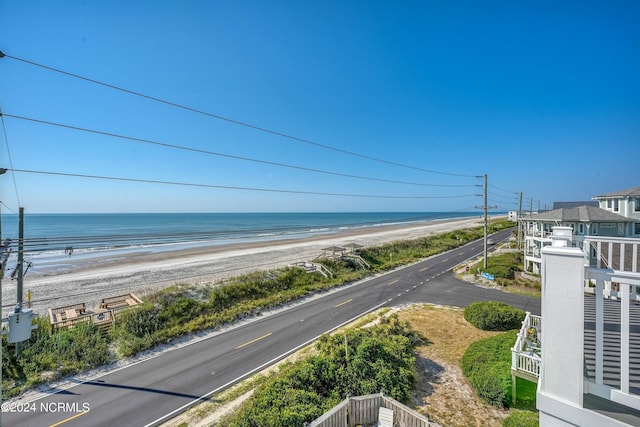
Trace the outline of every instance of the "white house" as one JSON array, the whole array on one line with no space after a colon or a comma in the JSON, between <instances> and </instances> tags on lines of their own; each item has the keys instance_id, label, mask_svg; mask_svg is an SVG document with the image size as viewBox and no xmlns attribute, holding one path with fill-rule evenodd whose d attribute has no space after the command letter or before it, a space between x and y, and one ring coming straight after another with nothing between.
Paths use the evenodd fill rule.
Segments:
<instances>
[{"instance_id":1,"label":"white house","mask_svg":"<svg viewBox=\"0 0 640 427\"><path fill-rule=\"evenodd\" d=\"M551 244L551 236L552 228L556 226L571 227L573 236L572 245L581 249L585 236L628 237L634 237L634 220L601 208L590 206L580 206L572 208L562 208L544 212L525 217L521 219L525 237L524 241L525 271L540 274L542 258L541 253L542 248Z\"/></svg>"},{"instance_id":2,"label":"white house","mask_svg":"<svg viewBox=\"0 0 640 427\"><path fill-rule=\"evenodd\" d=\"M537 403L541 427L572 426L640 426L640 317L640 239L628 238L586 236L583 241L584 248L595 248L598 260L603 260L605 267L591 266L586 252L572 245L570 229L559 227L551 237L552 245L542 248L542 285L541 318L536 326L540 334L540 358L526 360L520 352L514 350L514 369L527 368L534 376L538 376ZM540 363L536 369L531 369L532 362ZM611 283L617 283L616 291L612 290Z\"/></svg>"},{"instance_id":3,"label":"white house","mask_svg":"<svg viewBox=\"0 0 640 427\"><path fill-rule=\"evenodd\" d=\"M633 233L636 237L640 237L640 187L636 187L629 189L623 190L601 195L593 197L593 199L599 202L599 207L608 211L627 217L636 221L633 225Z\"/></svg>"}]
</instances>

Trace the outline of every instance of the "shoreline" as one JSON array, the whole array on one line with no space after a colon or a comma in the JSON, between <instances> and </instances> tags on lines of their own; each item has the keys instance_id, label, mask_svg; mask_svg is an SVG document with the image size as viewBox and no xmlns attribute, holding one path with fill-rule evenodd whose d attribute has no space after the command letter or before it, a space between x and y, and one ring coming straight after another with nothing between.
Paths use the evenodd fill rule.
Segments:
<instances>
[{"instance_id":1,"label":"shoreline","mask_svg":"<svg viewBox=\"0 0 640 427\"><path fill-rule=\"evenodd\" d=\"M180 283L203 284L216 283L248 272L281 268L296 262L310 261L323 253L322 249L329 246L343 246L350 243L356 243L365 246L375 246L394 241L412 239L463 228L477 227L483 224L480 216L438 220L418 223L391 225L360 229L353 229L307 237L216 245L155 252L142 251L125 255L118 260L111 257L78 260L76 268L71 271L26 276L24 282L24 292L31 291L32 309L44 317L49 308L85 302L88 308L97 305L101 298L122 294L133 293L141 297L149 293ZM16 301L16 285L14 281L5 280L2 288L3 314L10 312L13 306L10 302Z\"/></svg>"}]
</instances>

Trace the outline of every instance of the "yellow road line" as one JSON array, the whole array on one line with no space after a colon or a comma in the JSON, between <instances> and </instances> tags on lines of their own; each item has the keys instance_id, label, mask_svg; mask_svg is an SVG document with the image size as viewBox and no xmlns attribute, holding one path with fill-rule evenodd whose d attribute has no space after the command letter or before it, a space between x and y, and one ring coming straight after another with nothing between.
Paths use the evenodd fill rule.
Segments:
<instances>
[{"instance_id":1,"label":"yellow road line","mask_svg":"<svg viewBox=\"0 0 640 427\"><path fill-rule=\"evenodd\" d=\"M398 279L396 280L394 280L387 284L390 285L391 285L396 283L400 280Z\"/></svg>"},{"instance_id":2,"label":"yellow road line","mask_svg":"<svg viewBox=\"0 0 640 427\"><path fill-rule=\"evenodd\" d=\"M264 335L255 339L235 347L235 349L239 349L254 343L268 337L272 335L272 333L268 333Z\"/></svg>"},{"instance_id":3,"label":"yellow road line","mask_svg":"<svg viewBox=\"0 0 640 427\"><path fill-rule=\"evenodd\" d=\"M448 261L448 259L446 259L442 261L443 263Z\"/></svg>"},{"instance_id":4,"label":"yellow road line","mask_svg":"<svg viewBox=\"0 0 640 427\"><path fill-rule=\"evenodd\" d=\"M88 413L90 411L82 411L84 412L80 412L70 417L51 425L50 427L56 427L74 419L79 417Z\"/></svg>"},{"instance_id":5,"label":"yellow road line","mask_svg":"<svg viewBox=\"0 0 640 427\"><path fill-rule=\"evenodd\" d=\"M341 303L340 303L333 308L337 308L343 305L350 303L353 299L350 299L345 301Z\"/></svg>"},{"instance_id":6,"label":"yellow road line","mask_svg":"<svg viewBox=\"0 0 640 427\"><path fill-rule=\"evenodd\" d=\"M425 267L421 269L418 271L422 272L426 271L428 268L429 267Z\"/></svg>"}]
</instances>

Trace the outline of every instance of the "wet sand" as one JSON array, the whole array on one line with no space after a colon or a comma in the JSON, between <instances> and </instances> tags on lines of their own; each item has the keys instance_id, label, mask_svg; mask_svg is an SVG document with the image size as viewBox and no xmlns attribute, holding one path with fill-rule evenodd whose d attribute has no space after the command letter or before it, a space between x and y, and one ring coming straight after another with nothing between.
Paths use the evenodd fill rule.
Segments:
<instances>
[{"instance_id":1,"label":"wet sand","mask_svg":"<svg viewBox=\"0 0 640 427\"><path fill-rule=\"evenodd\" d=\"M121 260L105 259L78 260L74 269L68 272L26 276L24 282L24 292L31 291L32 308L35 312L46 316L47 308L83 303L90 307L97 305L101 298L122 294L133 293L142 297L146 294L176 284L201 284L216 283L228 278L253 271L280 268L296 262L310 261L323 254L323 248L331 246L342 246L353 243L365 246L374 246L389 242L417 238L463 228L476 227L483 224L480 216L456 220L443 220L418 223L351 230L301 239L267 240L258 242L211 246L164 252L140 252L126 255ZM5 279L2 285L2 310L4 314L10 311L16 299L16 281Z\"/></svg>"}]
</instances>

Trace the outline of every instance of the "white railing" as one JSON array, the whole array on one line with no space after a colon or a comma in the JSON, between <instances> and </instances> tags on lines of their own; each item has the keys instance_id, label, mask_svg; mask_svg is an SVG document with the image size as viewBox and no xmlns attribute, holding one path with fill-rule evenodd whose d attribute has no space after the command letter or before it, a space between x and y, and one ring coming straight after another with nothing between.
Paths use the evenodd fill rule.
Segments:
<instances>
[{"instance_id":1,"label":"white railing","mask_svg":"<svg viewBox=\"0 0 640 427\"><path fill-rule=\"evenodd\" d=\"M640 410L640 357L635 349L640 345L640 276L638 265L639 239L595 238L590 236L585 239L584 247L590 261L585 271L585 298L594 298L590 300L586 299L584 304L595 304L594 315L585 320L585 348L585 392Z\"/></svg>"},{"instance_id":2,"label":"white railing","mask_svg":"<svg viewBox=\"0 0 640 427\"><path fill-rule=\"evenodd\" d=\"M540 355L541 349L538 338L540 331L541 321L541 317L527 312L517 337L516 342L512 350L512 369L516 374L520 373L524 373L536 378L540 377L541 359Z\"/></svg>"},{"instance_id":3,"label":"white railing","mask_svg":"<svg viewBox=\"0 0 640 427\"><path fill-rule=\"evenodd\" d=\"M639 256L640 250L640 239L634 238L623 238L605 237L585 236L583 247L589 260L589 267L602 268L630 272L640 272L640 260Z\"/></svg>"}]
</instances>

